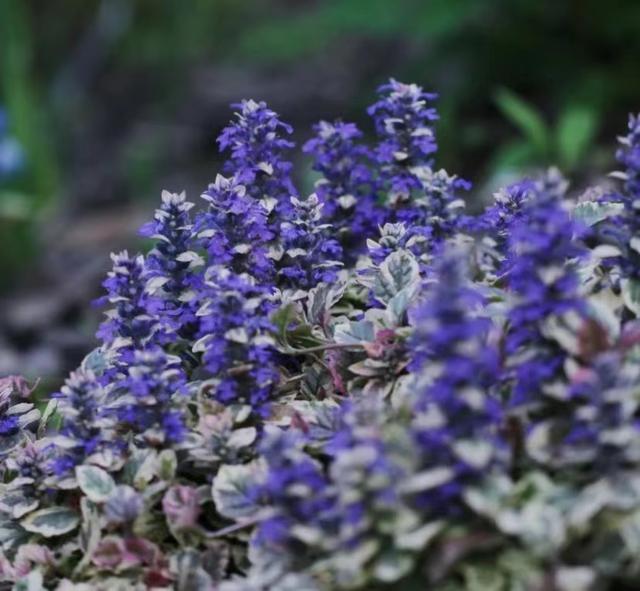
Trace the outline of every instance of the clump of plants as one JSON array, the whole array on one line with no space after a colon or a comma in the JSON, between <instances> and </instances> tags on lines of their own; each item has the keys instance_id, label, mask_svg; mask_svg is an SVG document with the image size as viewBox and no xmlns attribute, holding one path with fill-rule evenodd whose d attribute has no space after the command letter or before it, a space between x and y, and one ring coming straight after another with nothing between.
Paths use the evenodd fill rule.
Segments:
<instances>
[{"instance_id":1,"label":"clump of plants","mask_svg":"<svg viewBox=\"0 0 640 591\"><path fill-rule=\"evenodd\" d=\"M620 186L568 197L568 184L556 170L504 187L482 215L465 215L463 196L470 183L437 167L434 96L413 85L390 80L369 110L377 140L370 146L354 123L321 121L304 147L320 177L312 196L299 195L292 179L290 127L263 103L244 100L218 141L227 161L196 209L183 194L163 193L160 208L140 232L155 243L147 254L116 253L105 286L106 319L99 330L100 344L43 407L33 402L28 385L15 377L0 381L0 588L67 591L153 589L245 591L363 589L428 589L448 591L557 589L563 591L638 588L640 568L640 119L632 117L618 152Z\"/></svg>"}]
</instances>

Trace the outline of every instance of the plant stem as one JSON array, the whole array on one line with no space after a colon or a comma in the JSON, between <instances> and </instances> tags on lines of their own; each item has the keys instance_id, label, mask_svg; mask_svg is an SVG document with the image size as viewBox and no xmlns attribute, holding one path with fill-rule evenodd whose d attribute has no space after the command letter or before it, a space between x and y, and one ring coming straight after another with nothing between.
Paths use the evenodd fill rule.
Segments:
<instances>
[{"instance_id":1,"label":"plant stem","mask_svg":"<svg viewBox=\"0 0 640 591\"><path fill-rule=\"evenodd\" d=\"M363 345L359 343L330 343L302 349L287 348L282 352L294 355L301 355L338 349L363 349Z\"/></svg>"}]
</instances>

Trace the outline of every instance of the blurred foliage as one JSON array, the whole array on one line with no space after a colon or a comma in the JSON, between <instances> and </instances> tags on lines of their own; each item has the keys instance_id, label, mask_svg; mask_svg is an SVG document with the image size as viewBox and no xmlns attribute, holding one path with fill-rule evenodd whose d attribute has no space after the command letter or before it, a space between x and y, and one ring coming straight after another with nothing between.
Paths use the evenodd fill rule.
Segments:
<instances>
[{"instance_id":1,"label":"blurred foliage","mask_svg":"<svg viewBox=\"0 0 640 591\"><path fill-rule=\"evenodd\" d=\"M83 135L71 133L92 117L104 120L105 134L135 117L138 101L152 102L157 120L165 120L187 100L194 68L207 71L222 67L251 72L304 66L334 68L342 47L362 46L368 78L354 96L346 93L340 110L359 117L373 88L389 76L414 81L440 93L440 162L449 168L453 162L465 162L462 174L477 181L555 161L578 179L589 172L593 141L622 129L628 111L640 109L640 78L636 75L640 48L640 3L634 0L603 3L596 0L482 0L192 0L188 3L170 0L0 0L0 103L7 106L15 134L24 146L29 163L29 173L11 187L11 211L23 211L23 219L0 219L0 270L5 279L34 251L34 223L67 192L67 184L76 171L70 166L70 146ZM147 193L158 175L166 140L154 136L143 141L137 138L122 151L129 192ZM126 109L109 95L109 75L119 85L123 73L138 81ZM87 73L98 68L105 78L98 90L87 79ZM329 116L309 103L304 110L309 120ZM385 48L382 54L366 51L373 46Z\"/></svg>"},{"instance_id":2,"label":"blurred foliage","mask_svg":"<svg viewBox=\"0 0 640 591\"><path fill-rule=\"evenodd\" d=\"M11 130L28 156L30 175L23 175L0 190L0 276L8 278L8 273L25 263L33 253L33 222L40 212L56 195L57 179L56 166L51 147L51 139L46 132L45 113L32 76L32 63L33 59L31 31L25 4L19 0L3 0L0 4L0 81L3 90L2 101L6 106Z\"/></svg>"},{"instance_id":3,"label":"blurred foliage","mask_svg":"<svg viewBox=\"0 0 640 591\"><path fill-rule=\"evenodd\" d=\"M533 165L544 167L555 163L568 174L583 166L598 128L598 114L592 107L580 104L569 104L560 112L556 125L547 125L543 116L537 109L513 93L505 89L496 92L496 103L506 119L510 121L520 131L522 138L506 144L497 150L493 160L496 174L506 169L521 170Z\"/></svg>"}]
</instances>

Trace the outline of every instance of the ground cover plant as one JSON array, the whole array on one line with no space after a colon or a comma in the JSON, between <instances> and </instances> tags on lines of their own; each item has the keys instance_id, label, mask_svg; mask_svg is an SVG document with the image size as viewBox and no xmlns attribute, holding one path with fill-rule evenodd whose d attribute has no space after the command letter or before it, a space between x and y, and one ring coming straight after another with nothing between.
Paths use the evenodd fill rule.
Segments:
<instances>
[{"instance_id":1,"label":"ground cover plant","mask_svg":"<svg viewBox=\"0 0 640 591\"><path fill-rule=\"evenodd\" d=\"M480 216L465 215L464 198L469 182L436 167L435 95L391 79L369 109L378 142L369 146L355 124L320 122L304 148L319 175L314 195L299 195L292 181L290 127L263 103L244 100L218 141L227 161L196 207L183 194L163 193L159 209L140 233L154 243L146 254L115 253L102 304L108 309L97 347L48 401L33 400L30 385L15 376L0 380L0 588L77 590L102 589L220 589L224 591L353 589L514 590L557 589L563 591L636 588L640 580L640 434L637 417L640 400L640 119L631 117L618 151L617 186L592 188L577 197L556 169L503 188Z\"/></svg>"}]
</instances>

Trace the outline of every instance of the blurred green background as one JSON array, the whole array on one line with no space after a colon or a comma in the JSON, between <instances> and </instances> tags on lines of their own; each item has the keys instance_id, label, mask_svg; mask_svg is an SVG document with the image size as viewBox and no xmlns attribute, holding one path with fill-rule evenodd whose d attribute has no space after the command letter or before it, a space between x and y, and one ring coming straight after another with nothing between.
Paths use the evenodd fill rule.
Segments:
<instances>
[{"instance_id":1,"label":"blurred green background","mask_svg":"<svg viewBox=\"0 0 640 591\"><path fill-rule=\"evenodd\" d=\"M474 207L491 188L517 174L552 163L559 165L578 187L611 168L614 136L625 128L627 112L640 109L640 1L631 0L607 3L591 0L0 0L0 104L7 112L10 133L22 144L26 161L22 171L0 184L0 371L53 376L65 371L90 344L97 316L86 305L99 291L100 278L108 266L107 251L135 245L135 228L148 216L162 189L187 190L193 200L214 176L219 162L214 139L231 115L227 103L243 98L263 99L296 127L296 141L305 141L315 120L342 117L369 129L363 109L373 100L375 88L390 76L440 92L439 164L475 182ZM300 185L311 187L308 161L298 162Z\"/></svg>"}]
</instances>

